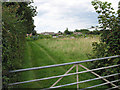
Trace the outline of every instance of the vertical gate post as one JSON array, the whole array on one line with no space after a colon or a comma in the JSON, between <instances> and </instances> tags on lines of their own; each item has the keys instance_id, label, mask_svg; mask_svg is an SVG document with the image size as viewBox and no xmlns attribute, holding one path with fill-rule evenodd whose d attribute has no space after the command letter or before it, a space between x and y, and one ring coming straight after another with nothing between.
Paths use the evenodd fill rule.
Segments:
<instances>
[{"instance_id":1,"label":"vertical gate post","mask_svg":"<svg viewBox=\"0 0 120 90\"><path fill-rule=\"evenodd\" d=\"M79 83L78 85L79 79L79 75L77 74L77 90L79 89ZM78 63L76 66L76 73L79 73L78 72Z\"/></svg>"}]
</instances>

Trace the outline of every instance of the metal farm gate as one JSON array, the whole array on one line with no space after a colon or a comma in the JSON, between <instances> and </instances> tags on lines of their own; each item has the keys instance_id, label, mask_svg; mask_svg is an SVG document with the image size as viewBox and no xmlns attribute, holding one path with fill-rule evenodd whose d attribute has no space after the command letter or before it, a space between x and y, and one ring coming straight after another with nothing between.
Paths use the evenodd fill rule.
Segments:
<instances>
[{"instance_id":1,"label":"metal farm gate","mask_svg":"<svg viewBox=\"0 0 120 90\"><path fill-rule=\"evenodd\" d=\"M37 79L26 81L11 83L7 85L14 85L26 83L38 81L51 79L56 78L60 78L55 82L54 82L52 86L44 89L50 89L63 87L73 85L77 85L77 89L79 89L79 85L82 83L91 81L96 80L97 80L101 79L105 81L105 83L100 84L84 88L81 88L83 89L81 90L86 89L92 88L104 85L110 84L114 87L106 89L108 90L115 89L120 89L120 86L115 85L114 83L116 82L120 82L120 79L112 81L107 80L106 78L109 77L120 75L120 72L113 74L105 76L101 76L94 72L94 71L106 69L110 68L119 67L120 67L120 64L110 66L98 68L92 69L91 70L86 67L80 64L82 63L94 61L101 61L106 59L119 58L120 56L120 55L116 55L118 56L113 56L100 58L87 60L74 62L60 64L45 66L37 67L22 69L10 71L10 73L20 72L34 70L49 68L62 66L69 65L73 65L65 74L56 76L41 78L42 79ZM55 86L62 78L66 76L70 76L71 75L76 75L77 77L77 78L76 82L63 85ZM79 80L78 75L82 73L87 73L85 72L90 72L96 76L98 77L96 78L91 79L80 81ZM82 67L83 68L87 70L85 71L78 72L78 66ZM75 66L76 68L76 72L74 73L69 73Z\"/></svg>"}]
</instances>

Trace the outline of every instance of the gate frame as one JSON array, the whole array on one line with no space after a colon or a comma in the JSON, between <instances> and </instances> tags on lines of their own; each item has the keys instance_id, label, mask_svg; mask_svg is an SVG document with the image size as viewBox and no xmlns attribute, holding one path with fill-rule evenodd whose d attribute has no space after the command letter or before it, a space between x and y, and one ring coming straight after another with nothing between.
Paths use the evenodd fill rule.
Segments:
<instances>
[{"instance_id":1,"label":"gate frame","mask_svg":"<svg viewBox=\"0 0 120 90\"><path fill-rule=\"evenodd\" d=\"M120 88L120 86L115 85L114 82L116 82L120 81L120 79L112 81L108 81L108 80L104 78L109 77L119 75L120 73L113 74L105 76L101 76L94 72L93 71L101 70L102 69L106 69L114 67L116 67L120 66L120 64L110 66L104 67L93 69L91 69L91 70L86 67L80 64L82 63L94 61L97 61L106 59L119 58L120 56L120 55L116 55L116 56L105 57L101 58L86 60L74 62L59 64L45 66L37 67L22 69L9 71L9 73L13 73L26 71L35 70L47 68L56 67L61 66L70 65L74 64L73 65L65 74L61 75L55 76L44 78L31 80L27 81L13 83L7 84L10 85L14 85L19 84L32 82L44 80L56 78L61 77L49 88L45 88L48 89L57 88L61 87L68 86L72 85L77 84L77 89L79 89L79 84L82 83L94 80L102 79L107 82L105 83L104 83L96 85L89 87L83 88L86 89L91 88L104 85L107 84L111 84L113 87L114 85L114 87L107 89L109 90L115 88L116 88L120 89L119 86ZM76 80L77 82L72 83L63 85L55 86L62 78L66 76L70 76L71 75L76 75ZM90 72L99 78L95 78L82 81L79 82L79 75L77 74L83 73L87 73L85 72ZM78 66L82 67L83 68L87 70L85 71L78 72ZM76 73L72 73L68 74L75 66L76 66Z\"/></svg>"}]
</instances>

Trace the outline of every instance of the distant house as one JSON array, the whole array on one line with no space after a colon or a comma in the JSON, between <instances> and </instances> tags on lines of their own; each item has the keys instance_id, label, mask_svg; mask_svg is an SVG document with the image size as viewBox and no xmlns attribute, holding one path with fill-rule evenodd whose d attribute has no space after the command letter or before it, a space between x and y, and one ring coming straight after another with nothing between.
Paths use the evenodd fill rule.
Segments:
<instances>
[{"instance_id":1,"label":"distant house","mask_svg":"<svg viewBox=\"0 0 120 90\"><path fill-rule=\"evenodd\" d=\"M65 37L62 35L58 35L58 37Z\"/></svg>"},{"instance_id":2,"label":"distant house","mask_svg":"<svg viewBox=\"0 0 120 90\"><path fill-rule=\"evenodd\" d=\"M53 36L53 38L58 38L58 36Z\"/></svg>"},{"instance_id":3,"label":"distant house","mask_svg":"<svg viewBox=\"0 0 120 90\"><path fill-rule=\"evenodd\" d=\"M81 35L83 33L79 32L73 32L74 35Z\"/></svg>"},{"instance_id":4,"label":"distant house","mask_svg":"<svg viewBox=\"0 0 120 90\"><path fill-rule=\"evenodd\" d=\"M52 32L44 32L40 34L44 35L54 35L56 33Z\"/></svg>"}]
</instances>

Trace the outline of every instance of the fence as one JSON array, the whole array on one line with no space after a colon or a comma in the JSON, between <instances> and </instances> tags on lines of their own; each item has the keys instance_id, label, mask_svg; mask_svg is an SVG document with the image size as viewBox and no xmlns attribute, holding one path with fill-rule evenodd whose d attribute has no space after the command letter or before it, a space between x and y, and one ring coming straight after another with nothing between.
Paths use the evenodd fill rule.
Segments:
<instances>
[{"instance_id":1,"label":"fence","mask_svg":"<svg viewBox=\"0 0 120 90\"><path fill-rule=\"evenodd\" d=\"M44 89L50 89L63 87L73 85L77 85L77 89L79 89L79 84L86 82L93 81L93 80L97 80L101 79L105 81L105 83L100 84L84 88L82 89L87 89L96 87L104 85L111 84L113 87L106 90L110 90L116 88L120 89L120 86L118 86L113 83L118 82L120 81L120 79L112 81L107 80L106 78L109 77L120 75L119 71L118 73L117 73L105 76L101 76L94 72L94 71L106 69L115 67L119 67L120 65L120 64L110 66L104 67L93 69L91 69L91 70L86 67L80 64L82 63L94 61L99 61L107 59L118 58L120 57L120 55L116 55L118 56L113 56L101 58L87 60L74 62L60 64L45 66L30 68L24 69L14 70L9 72L11 73L20 72L34 70L42 69L47 68L57 67L62 66L69 65L73 65L66 73L62 75L49 77L45 78L37 79L26 81L13 83L7 84L10 85L14 85L26 83L45 80L56 78L60 78L50 87ZM55 86L63 77L68 76L72 76L70 75L75 75L77 76L77 80L76 80L77 82L67 84L63 85ZM87 73L85 72L90 72L96 76L98 77L96 78L90 79L82 81L79 81L79 79L78 75L82 73ZM82 67L83 68L87 70L85 71L78 72L78 66ZM69 73L75 66L76 68L76 72L74 73Z\"/></svg>"}]
</instances>

